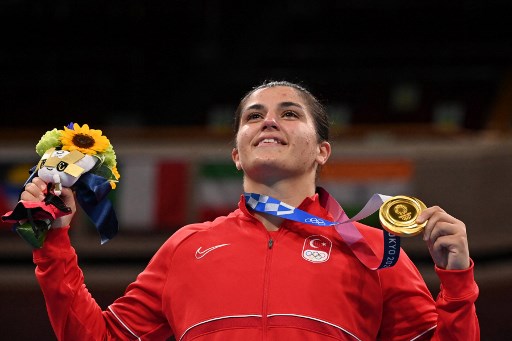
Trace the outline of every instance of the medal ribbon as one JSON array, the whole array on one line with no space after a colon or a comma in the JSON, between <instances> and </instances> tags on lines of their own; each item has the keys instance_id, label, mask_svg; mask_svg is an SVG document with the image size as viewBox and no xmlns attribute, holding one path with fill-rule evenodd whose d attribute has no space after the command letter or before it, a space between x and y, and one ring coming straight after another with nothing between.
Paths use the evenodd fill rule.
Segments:
<instances>
[{"instance_id":1,"label":"medal ribbon","mask_svg":"<svg viewBox=\"0 0 512 341\"><path fill-rule=\"evenodd\" d=\"M368 268L374 270L393 266L398 261L400 250L400 238L383 230L384 240L384 250L383 255L380 259L353 223L367 217L378 210L383 202L392 197L380 194L374 194L365 205L362 210L353 217L349 218L335 199L324 189L320 187L317 190L319 194L321 204L333 217L335 221L330 221L311 214L269 196L253 193L244 193L245 200L247 205L256 211L273 215L282 218L307 224L321 227L334 226L336 230L358 259Z\"/></svg>"}]
</instances>

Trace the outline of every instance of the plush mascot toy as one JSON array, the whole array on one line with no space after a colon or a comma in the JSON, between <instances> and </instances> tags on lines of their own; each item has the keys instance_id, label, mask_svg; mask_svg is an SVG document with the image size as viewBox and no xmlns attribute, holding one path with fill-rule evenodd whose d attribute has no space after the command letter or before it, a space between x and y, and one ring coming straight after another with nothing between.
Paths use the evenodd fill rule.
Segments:
<instances>
[{"instance_id":1,"label":"plush mascot toy","mask_svg":"<svg viewBox=\"0 0 512 341\"><path fill-rule=\"evenodd\" d=\"M63 187L72 188L75 192L78 203L95 225L101 237L102 244L111 239L117 233L118 227L117 219L111 203L107 196L111 189L115 188L120 176L117 169L116 156L110 141L103 135L101 130L90 129L86 123L82 127L75 123L71 123L62 130L54 129L45 133L36 146L36 151L41 158L38 164L30 170L30 175L24 186L28 184L36 176L42 178L48 185L43 202L37 202L20 200L13 211L8 212L1 217L3 221L15 223L13 229L34 247L42 247L48 230L55 219L71 213L71 209L59 198Z\"/></svg>"}]
</instances>

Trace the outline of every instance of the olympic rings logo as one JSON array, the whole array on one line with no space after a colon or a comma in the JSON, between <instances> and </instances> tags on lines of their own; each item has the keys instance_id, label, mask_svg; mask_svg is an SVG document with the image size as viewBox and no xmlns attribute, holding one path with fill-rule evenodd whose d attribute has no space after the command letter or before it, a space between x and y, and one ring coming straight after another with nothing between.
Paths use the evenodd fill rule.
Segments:
<instances>
[{"instance_id":1,"label":"olympic rings logo","mask_svg":"<svg viewBox=\"0 0 512 341\"><path fill-rule=\"evenodd\" d=\"M309 218L305 219L305 222L308 223L315 225L325 225L325 221L324 221L321 219L314 217Z\"/></svg>"},{"instance_id":2,"label":"olympic rings logo","mask_svg":"<svg viewBox=\"0 0 512 341\"><path fill-rule=\"evenodd\" d=\"M321 260L326 258L327 256L328 255L324 252L321 252L309 250L306 250L304 254L305 254L305 256L309 258L313 258L317 260Z\"/></svg>"}]
</instances>

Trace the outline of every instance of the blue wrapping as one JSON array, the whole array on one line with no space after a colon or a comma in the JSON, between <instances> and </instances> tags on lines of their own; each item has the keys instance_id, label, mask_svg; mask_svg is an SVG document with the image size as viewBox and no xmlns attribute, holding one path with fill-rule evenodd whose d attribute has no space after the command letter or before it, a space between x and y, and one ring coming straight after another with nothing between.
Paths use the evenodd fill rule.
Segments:
<instances>
[{"instance_id":1,"label":"blue wrapping","mask_svg":"<svg viewBox=\"0 0 512 341\"><path fill-rule=\"evenodd\" d=\"M79 204L94 224L101 237L101 245L114 237L118 231L118 221L112 203L107 197L108 194L112 188L108 180L100 176L90 173L84 173L74 185L77 196L77 200Z\"/></svg>"}]
</instances>

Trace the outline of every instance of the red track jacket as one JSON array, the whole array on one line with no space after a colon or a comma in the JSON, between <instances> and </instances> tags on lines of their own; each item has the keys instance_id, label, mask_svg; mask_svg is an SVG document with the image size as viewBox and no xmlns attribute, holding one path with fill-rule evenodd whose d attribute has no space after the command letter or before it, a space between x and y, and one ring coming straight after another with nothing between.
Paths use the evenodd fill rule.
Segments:
<instances>
[{"instance_id":1,"label":"red track jacket","mask_svg":"<svg viewBox=\"0 0 512 341\"><path fill-rule=\"evenodd\" d=\"M277 232L268 232L246 207L243 197L237 210L214 221L186 226L171 236L151 260L147 267L127 289L125 294L103 312L86 289L75 251L71 246L66 228L50 230L43 249L33 250L37 277L44 294L51 323L59 340L165 340L173 334L176 340L216 341L306 340L479 340L479 329L474 304L479 292L473 277L473 268L460 271L436 269L441 281L441 291L435 303L416 268L403 251L395 267L375 271L369 270L361 264L332 227L317 227L286 220ZM378 254L382 254L382 234L380 230L357 224L360 230ZM326 219L331 218L314 197L304 201L299 208Z\"/></svg>"}]
</instances>

